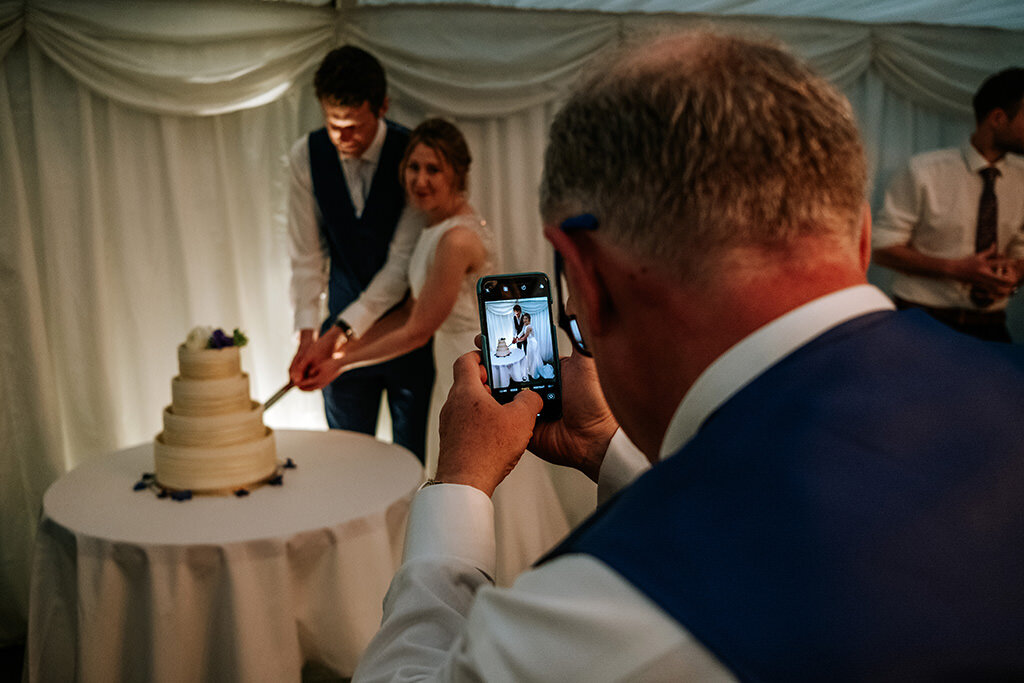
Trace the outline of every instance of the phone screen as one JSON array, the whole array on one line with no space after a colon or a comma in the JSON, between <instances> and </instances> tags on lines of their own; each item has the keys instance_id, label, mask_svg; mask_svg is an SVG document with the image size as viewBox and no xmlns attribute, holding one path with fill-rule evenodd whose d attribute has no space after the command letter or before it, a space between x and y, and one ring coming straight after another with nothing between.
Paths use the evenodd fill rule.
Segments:
<instances>
[{"instance_id":1,"label":"phone screen","mask_svg":"<svg viewBox=\"0 0 1024 683\"><path fill-rule=\"evenodd\" d=\"M537 392L545 402L540 415L540 419L557 419L561 414L561 386L556 333L553 320L551 290L547 276L541 272L482 276L477 282L482 338L482 353L492 394L500 403L507 403L522 389L527 388Z\"/></svg>"}]
</instances>

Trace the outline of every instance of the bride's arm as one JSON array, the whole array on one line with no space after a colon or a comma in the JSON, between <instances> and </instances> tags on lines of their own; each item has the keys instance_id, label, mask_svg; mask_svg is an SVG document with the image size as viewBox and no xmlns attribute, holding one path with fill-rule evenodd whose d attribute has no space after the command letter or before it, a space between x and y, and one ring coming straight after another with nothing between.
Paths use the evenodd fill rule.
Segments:
<instances>
[{"instance_id":1,"label":"bride's arm","mask_svg":"<svg viewBox=\"0 0 1024 683\"><path fill-rule=\"evenodd\" d=\"M348 341L343 348L345 355L354 352L404 326L408 322L416 300L410 295L401 305L395 308L380 318L367 330L363 334Z\"/></svg>"},{"instance_id":2,"label":"bride's arm","mask_svg":"<svg viewBox=\"0 0 1024 683\"><path fill-rule=\"evenodd\" d=\"M452 311L458 296L465 275L482 267L486 259L486 251L480 238L470 229L457 226L452 228L439 240L434 259L419 297L414 300L404 321L387 316L378 323L386 326L382 332L376 331L377 324L363 337L344 345L340 355L316 366L299 386L304 389L322 388L344 371L391 359L418 348L427 342Z\"/></svg>"}]
</instances>

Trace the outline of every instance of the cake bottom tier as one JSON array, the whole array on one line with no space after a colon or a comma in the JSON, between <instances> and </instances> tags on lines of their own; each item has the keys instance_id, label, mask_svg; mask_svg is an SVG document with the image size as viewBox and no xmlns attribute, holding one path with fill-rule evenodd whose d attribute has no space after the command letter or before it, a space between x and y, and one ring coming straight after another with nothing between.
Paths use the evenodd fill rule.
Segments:
<instances>
[{"instance_id":1,"label":"cake bottom tier","mask_svg":"<svg viewBox=\"0 0 1024 683\"><path fill-rule=\"evenodd\" d=\"M180 446L170 445L164 442L162 433L156 437L154 444L156 483L166 488L178 490L190 490L194 493L218 493L226 495L236 490L257 484L272 476L277 469L276 446L272 429L266 428L264 436L253 441L225 446L209 447Z\"/></svg>"}]
</instances>

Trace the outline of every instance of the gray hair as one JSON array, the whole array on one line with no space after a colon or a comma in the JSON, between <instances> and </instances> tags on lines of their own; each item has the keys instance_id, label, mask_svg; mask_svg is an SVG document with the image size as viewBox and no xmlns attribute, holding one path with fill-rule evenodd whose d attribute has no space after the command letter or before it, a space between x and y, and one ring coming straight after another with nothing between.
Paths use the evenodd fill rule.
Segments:
<instances>
[{"instance_id":1,"label":"gray hair","mask_svg":"<svg viewBox=\"0 0 1024 683\"><path fill-rule=\"evenodd\" d=\"M858 130L848 101L831 85L778 45L763 41L702 31L660 38L617 51L594 66L556 116L550 130L541 190L541 214L549 224L582 212L597 215L600 233L612 242L661 263L689 280L706 274L706 262L736 246L784 248L803 236L832 236L851 246L857 244L866 184L866 166Z\"/></svg>"}]
</instances>

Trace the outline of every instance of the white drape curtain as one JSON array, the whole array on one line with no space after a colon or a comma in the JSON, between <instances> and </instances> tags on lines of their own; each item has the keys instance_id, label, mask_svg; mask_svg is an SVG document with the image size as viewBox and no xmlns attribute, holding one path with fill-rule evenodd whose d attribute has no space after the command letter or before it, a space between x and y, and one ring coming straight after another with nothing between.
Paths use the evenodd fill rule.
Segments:
<instances>
[{"instance_id":1,"label":"white drape curtain","mask_svg":"<svg viewBox=\"0 0 1024 683\"><path fill-rule=\"evenodd\" d=\"M1024 28L1024 6L1017 0L891 0L846 0L842 3L819 0L519 0L450 0L449 4L461 4L522 9L561 10L568 8L613 13L702 13L720 16L746 16L800 18L812 17L863 23L922 23L935 25L996 27L1015 30ZM437 0L359 0L360 5L369 6L410 5L438 5ZM283 0L317 5L318 0Z\"/></svg>"},{"instance_id":2,"label":"white drape curtain","mask_svg":"<svg viewBox=\"0 0 1024 683\"><path fill-rule=\"evenodd\" d=\"M847 91L860 117L874 170L873 202L893 170L912 152L959 143L970 130L969 97L983 77L1020 59L1024 28L1020 2L939 3L941 18L960 17L966 28L858 23L855 16L749 18L735 15L738 10L777 14L768 2L691 2L696 15L518 10L498 7L324 5L246 0L155 0L127 3L110 0L0 0L0 447L0 643L19 640L24 633L31 544L44 490L55 478L77 464L155 436L176 368L174 347L196 323L243 328L253 341L242 355L254 398L264 399L283 383L294 346L287 295L289 272L284 226L287 149L297 137L321 124L310 84L313 69L331 46L350 41L377 53L389 73L393 117L410 126L429 114L451 117L464 129L475 159L470 178L472 202L497 230L501 271L550 270L550 254L538 230L536 191L547 124L578 67L596 51L638 31L704 23L769 32L789 43ZM293 392L266 416L275 427L323 427L320 397ZM923 0L917 0L918 21L929 21ZM634 10L658 9L652 3L633 3ZM881 7L863 0L846 7Z\"/></svg>"}]
</instances>

